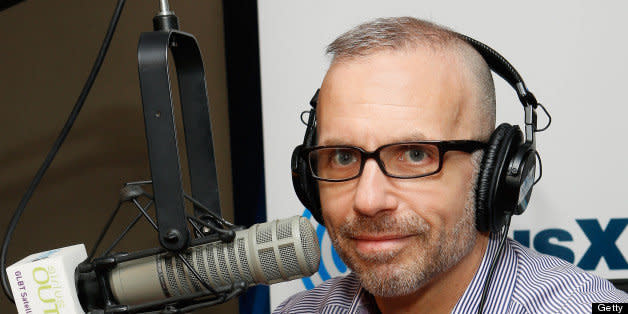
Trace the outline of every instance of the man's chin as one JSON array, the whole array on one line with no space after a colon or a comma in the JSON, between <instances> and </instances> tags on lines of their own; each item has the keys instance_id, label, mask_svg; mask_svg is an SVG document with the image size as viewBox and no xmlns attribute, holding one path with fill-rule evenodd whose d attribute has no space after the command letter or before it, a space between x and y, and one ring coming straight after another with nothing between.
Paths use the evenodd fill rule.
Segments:
<instances>
[{"instance_id":1,"label":"man's chin","mask_svg":"<svg viewBox=\"0 0 628 314\"><path fill-rule=\"evenodd\" d=\"M394 258L386 257L382 256L375 260L375 258L371 258L367 261L361 260L357 263L353 263L352 267L350 267L354 272L358 273L371 273L380 274L380 275L398 270L402 267L398 263L394 261Z\"/></svg>"},{"instance_id":2,"label":"man's chin","mask_svg":"<svg viewBox=\"0 0 628 314\"><path fill-rule=\"evenodd\" d=\"M391 266L395 264L399 256L399 252L387 251L382 252L358 253L356 253L357 258L362 265L369 265L370 267L385 266Z\"/></svg>"},{"instance_id":3,"label":"man's chin","mask_svg":"<svg viewBox=\"0 0 628 314\"><path fill-rule=\"evenodd\" d=\"M361 282L363 287L373 295L381 297L397 297L411 294L420 289L431 276L431 272L428 267L424 267L424 259L410 258L410 255L416 257L416 254L397 254L394 252L385 252L365 254L359 254L353 250L351 256L341 256L345 261L351 270L357 275Z\"/></svg>"},{"instance_id":4,"label":"man's chin","mask_svg":"<svg viewBox=\"0 0 628 314\"><path fill-rule=\"evenodd\" d=\"M417 269L408 261L400 261L398 256L392 256L388 254L382 254L376 255L370 254L367 259L354 256L348 264L349 268L358 276L366 289L374 295L383 296L390 293L389 289L399 289L398 283L403 282L407 284L409 279L414 282L411 278L422 278L423 274L417 274ZM409 287L404 287L404 292Z\"/></svg>"},{"instance_id":5,"label":"man's chin","mask_svg":"<svg viewBox=\"0 0 628 314\"><path fill-rule=\"evenodd\" d=\"M398 297L412 294L420 289L425 283L427 278L424 273L410 273L407 268L399 268L399 265L389 265L379 264L373 266L364 272L356 272L357 275L361 282L363 287L373 295L380 297Z\"/></svg>"}]
</instances>

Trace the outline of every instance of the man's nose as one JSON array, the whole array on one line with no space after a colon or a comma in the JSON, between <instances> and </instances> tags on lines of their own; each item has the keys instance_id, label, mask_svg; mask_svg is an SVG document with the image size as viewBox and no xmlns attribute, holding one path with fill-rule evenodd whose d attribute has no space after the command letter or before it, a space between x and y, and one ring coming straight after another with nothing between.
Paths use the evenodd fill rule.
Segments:
<instances>
[{"instance_id":1,"label":"man's nose","mask_svg":"<svg viewBox=\"0 0 628 314\"><path fill-rule=\"evenodd\" d=\"M370 159L365 162L363 171L361 175L358 179L355 195L354 204L354 210L364 215L373 216L382 211L392 210L396 207L394 199L389 192L390 186L388 177L384 174L375 160Z\"/></svg>"}]
</instances>

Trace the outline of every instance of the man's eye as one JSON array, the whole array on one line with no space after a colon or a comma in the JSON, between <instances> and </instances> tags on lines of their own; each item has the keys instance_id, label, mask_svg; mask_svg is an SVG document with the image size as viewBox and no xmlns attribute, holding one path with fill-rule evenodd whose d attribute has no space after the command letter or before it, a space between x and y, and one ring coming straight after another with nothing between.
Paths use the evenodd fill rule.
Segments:
<instances>
[{"instance_id":1,"label":"man's eye","mask_svg":"<svg viewBox=\"0 0 628 314\"><path fill-rule=\"evenodd\" d=\"M423 161L426 157L427 159L428 155L424 150L420 149L409 149L405 151L403 155L403 159L408 161L411 162L417 163Z\"/></svg>"},{"instance_id":2,"label":"man's eye","mask_svg":"<svg viewBox=\"0 0 628 314\"><path fill-rule=\"evenodd\" d=\"M346 166L351 164L357 160L356 156L350 151L344 150L336 150L332 156L332 160L334 164L340 165L342 166Z\"/></svg>"}]
</instances>

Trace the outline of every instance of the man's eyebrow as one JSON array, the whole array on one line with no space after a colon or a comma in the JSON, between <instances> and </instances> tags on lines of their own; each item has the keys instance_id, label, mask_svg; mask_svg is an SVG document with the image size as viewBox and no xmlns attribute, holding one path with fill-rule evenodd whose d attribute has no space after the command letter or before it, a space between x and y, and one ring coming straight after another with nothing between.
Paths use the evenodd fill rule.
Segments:
<instances>
[{"instance_id":1,"label":"man's eyebrow","mask_svg":"<svg viewBox=\"0 0 628 314\"><path fill-rule=\"evenodd\" d=\"M428 139L422 132L418 131L414 131L414 132L393 139L394 142L404 142L419 141L428 140Z\"/></svg>"},{"instance_id":2,"label":"man's eyebrow","mask_svg":"<svg viewBox=\"0 0 628 314\"><path fill-rule=\"evenodd\" d=\"M318 145L332 146L341 145L352 145L351 141L347 138L333 137L329 138L323 140L325 141L320 141L320 137L318 140Z\"/></svg>"},{"instance_id":3,"label":"man's eyebrow","mask_svg":"<svg viewBox=\"0 0 628 314\"><path fill-rule=\"evenodd\" d=\"M418 131L413 131L412 133L403 135L398 137L391 137L387 143L382 143L382 145L386 144L402 142L407 142L427 140L428 139L422 132ZM337 145L358 146L351 138L347 137L342 137L335 136L324 138L321 142L319 137L318 145L333 146ZM361 139L361 144L365 143L365 139Z\"/></svg>"}]
</instances>

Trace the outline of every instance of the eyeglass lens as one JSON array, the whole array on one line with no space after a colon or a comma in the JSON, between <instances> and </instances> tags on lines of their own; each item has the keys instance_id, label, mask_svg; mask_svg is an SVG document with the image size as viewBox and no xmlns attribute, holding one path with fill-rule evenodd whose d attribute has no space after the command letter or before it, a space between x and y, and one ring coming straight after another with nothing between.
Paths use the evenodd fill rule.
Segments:
<instances>
[{"instance_id":1,"label":"eyeglass lens","mask_svg":"<svg viewBox=\"0 0 628 314\"><path fill-rule=\"evenodd\" d=\"M398 177L416 177L432 173L438 170L439 164L439 153L438 146L430 144L422 144L413 143L409 144L396 144L383 147L379 151L379 155L373 156L378 160L378 164L383 164L383 170L386 174ZM338 180L352 178L359 175L363 166L363 159L365 154L360 149L353 147L332 147L326 148L322 147L310 152L309 157L310 166L315 176L323 179Z\"/></svg>"}]
</instances>

